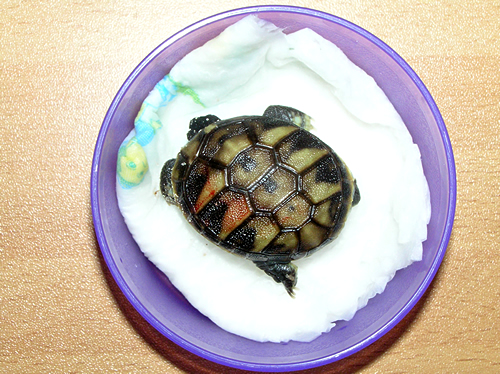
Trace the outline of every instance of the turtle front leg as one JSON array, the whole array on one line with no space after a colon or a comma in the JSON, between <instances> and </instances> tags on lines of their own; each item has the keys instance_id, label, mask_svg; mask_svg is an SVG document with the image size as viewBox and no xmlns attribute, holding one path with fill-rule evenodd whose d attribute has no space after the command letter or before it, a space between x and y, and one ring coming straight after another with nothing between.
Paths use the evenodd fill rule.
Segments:
<instances>
[{"instance_id":1,"label":"turtle front leg","mask_svg":"<svg viewBox=\"0 0 500 374\"><path fill-rule=\"evenodd\" d=\"M176 204L177 202L173 191L172 180L171 178L172 174L172 170L177 159L173 158L165 162L160 175L160 190L163 196L169 204Z\"/></svg>"},{"instance_id":2,"label":"turtle front leg","mask_svg":"<svg viewBox=\"0 0 500 374\"><path fill-rule=\"evenodd\" d=\"M208 114L210 115L201 116L201 117L194 118L190 121L189 128L187 135L188 140L191 140L199 131L208 126L220 120L217 116Z\"/></svg>"},{"instance_id":3,"label":"turtle front leg","mask_svg":"<svg viewBox=\"0 0 500 374\"><path fill-rule=\"evenodd\" d=\"M254 261L257 267L264 271L268 275L272 277L277 283L282 283L290 296L294 298L294 293L293 289L297 282L297 268L294 264L290 263L278 263L266 261Z\"/></svg>"}]
</instances>

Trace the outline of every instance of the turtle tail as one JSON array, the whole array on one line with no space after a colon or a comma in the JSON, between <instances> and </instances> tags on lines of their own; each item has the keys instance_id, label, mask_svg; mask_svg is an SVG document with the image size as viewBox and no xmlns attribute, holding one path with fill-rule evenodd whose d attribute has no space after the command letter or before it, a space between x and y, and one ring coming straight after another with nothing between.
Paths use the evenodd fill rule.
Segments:
<instances>
[{"instance_id":1,"label":"turtle tail","mask_svg":"<svg viewBox=\"0 0 500 374\"><path fill-rule=\"evenodd\" d=\"M354 190L353 197L352 206L354 206L358 204L361 198L359 189L357 185L356 180L354 180Z\"/></svg>"}]
</instances>

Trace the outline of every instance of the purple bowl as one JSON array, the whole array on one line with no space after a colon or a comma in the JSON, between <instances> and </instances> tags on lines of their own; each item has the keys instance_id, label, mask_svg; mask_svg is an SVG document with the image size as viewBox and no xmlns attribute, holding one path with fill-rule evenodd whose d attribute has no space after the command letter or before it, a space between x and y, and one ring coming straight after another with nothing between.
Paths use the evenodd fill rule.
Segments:
<instances>
[{"instance_id":1,"label":"purple bowl","mask_svg":"<svg viewBox=\"0 0 500 374\"><path fill-rule=\"evenodd\" d=\"M437 107L425 86L406 62L384 43L360 27L332 15L309 9L285 6L261 6L234 10L207 18L179 32L164 42L145 58L126 80L114 99L105 117L96 145L91 176L91 202L96 235L106 263L119 287L138 312L155 328L166 337L189 351L214 362L241 369L272 372L297 370L315 367L342 359L366 347L384 335L406 315L422 296L439 268L451 234L456 200L456 180L453 154L445 126ZM161 272L145 258L130 234L119 211L115 192L117 155L120 144L133 127L133 121L144 99L158 81L186 54L217 35L227 27L251 13L284 28L287 33L308 27L340 47L351 60L373 77L384 91L402 117L421 152L424 171L429 184L432 208L427 240L424 244L423 260L397 272L382 294L376 296L348 322L340 322L328 333L309 343L290 342L286 344L259 343L225 332L192 307Z\"/></svg>"}]
</instances>

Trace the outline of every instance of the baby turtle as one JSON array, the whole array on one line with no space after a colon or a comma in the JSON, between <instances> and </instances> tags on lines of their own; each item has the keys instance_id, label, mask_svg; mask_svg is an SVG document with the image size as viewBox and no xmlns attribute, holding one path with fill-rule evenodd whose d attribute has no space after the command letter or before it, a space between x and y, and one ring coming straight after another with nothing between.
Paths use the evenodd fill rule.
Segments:
<instances>
[{"instance_id":1,"label":"baby turtle","mask_svg":"<svg viewBox=\"0 0 500 374\"><path fill-rule=\"evenodd\" d=\"M160 177L161 192L168 202L178 205L191 225L200 233L220 247L251 260L277 282L281 282L292 297L297 280L297 268L291 261L310 255L322 246L337 237L344 224L351 207L360 201L359 189L348 168L330 147L305 129L310 123L311 117L295 109L281 106L269 106L262 116L245 116L222 120L212 115L196 118L190 122L190 129L187 135L189 141L178 154L176 159L168 160L163 167Z\"/></svg>"}]
</instances>

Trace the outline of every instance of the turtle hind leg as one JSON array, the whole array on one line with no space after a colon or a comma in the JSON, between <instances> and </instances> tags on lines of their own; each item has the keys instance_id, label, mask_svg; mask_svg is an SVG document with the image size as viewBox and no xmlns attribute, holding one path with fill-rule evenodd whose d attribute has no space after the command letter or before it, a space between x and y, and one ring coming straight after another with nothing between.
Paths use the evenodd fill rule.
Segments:
<instances>
[{"instance_id":1,"label":"turtle hind leg","mask_svg":"<svg viewBox=\"0 0 500 374\"><path fill-rule=\"evenodd\" d=\"M176 158L166 161L161 171L160 178L160 190L163 196L169 204L175 204L176 200L174 195L171 176L172 176L172 170L176 161Z\"/></svg>"},{"instance_id":2,"label":"turtle hind leg","mask_svg":"<svg viewBox=\"0 0 500 374\"><path fill-rule=\"evenodd\" d=\"M194 118L190 121L189 128L187 135L188 140L190 140L201 130L207 126L221 120L217 116L213 115L206 115L200 117Z\"/></svg>"},{"instance_id":3,"label":"turtle hind leg","mask_svg":"<svg viewBox=\"0 0 500 374\"><path fill-rule=\"evenodd\" d=\"M293 290L297 282L297 268L294 264L288 263L282 263L255 261L256 266L262 270L268 275L272 277L277 283L282 283L290 296L294 298L294 292Z\"/></svg>"},{"instance_id":4,"label":"turtle hind leg","mask_svg":"<svg viewBox=\"0 0 500 374\"><path fill-rule=\"evenodd\" d=\"M265 117L269 117L278 119L293 123L298 126L308 131L312 129L312 118L306 114L294 108L289 107L285 106L276 105L272 105L267 108L263 114Z\"/></svg>"}]
</instances>

